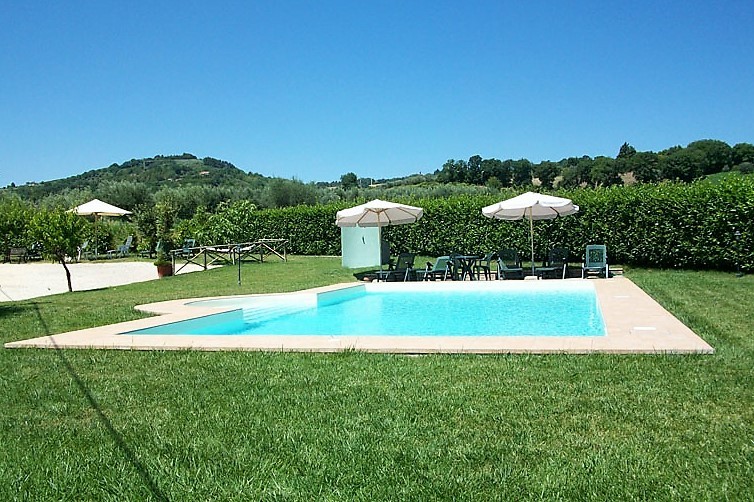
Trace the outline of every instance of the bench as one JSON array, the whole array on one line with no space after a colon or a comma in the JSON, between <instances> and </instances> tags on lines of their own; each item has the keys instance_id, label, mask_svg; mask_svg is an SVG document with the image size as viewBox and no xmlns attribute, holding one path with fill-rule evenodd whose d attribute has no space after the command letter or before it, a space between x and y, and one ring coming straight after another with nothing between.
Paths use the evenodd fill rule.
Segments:
<instances>
[{"instance_id":1,"label":"bench","mask_svg":"<svg viewBox=\"0 0 754 502\"><path fill-rule=\"evenodd\" d=\"M27 261L28 257L27 249L24 247L16 247L14 248L10 248L8 252L8 261L12 263L14 259L18 261L18 263L25 262Z\"/></svg>"}]
</instances>

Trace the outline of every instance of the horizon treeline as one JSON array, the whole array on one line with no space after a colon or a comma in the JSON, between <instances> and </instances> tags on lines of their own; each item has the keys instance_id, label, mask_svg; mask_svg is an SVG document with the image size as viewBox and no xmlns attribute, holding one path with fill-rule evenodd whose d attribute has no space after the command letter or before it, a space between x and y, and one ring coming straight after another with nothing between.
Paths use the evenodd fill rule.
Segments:
<instances>
[{"instance_id":1,"label":"horizon treeline","mask_svg":"<svg viewBox=\"0 0 754 502\"><path fill-rule=\"evenodd\" d=\"M69 208L96 197L129 210L168 202L176 209L178 218L191 218L199 207L213 213L221 204L241 200L251 201L259 209L347 202L376 198L403 199L416 197L439 198L461 194L491 194L505 188L533 188L548 189L611 186L637 182L650 183L667 180L687 182L720 172L735 171L745 174L754 172L754 144L742 143L731 146L722 141L705 139L693 142L685 147L677 146L658 152L638 151L628 143L623 144L615 157L568 157L557 162L547 161L533 163L526 159L485 159L476 154L467 160L450 159L432 174L414 174L402 178L378 179L359 177L353 172L344 173L338 181L305 183L295 179L274 178L251 172L246 173L229 162L207 157L200 159L191 154L134 159L64 179L0 189L0 196L16 196L44 207Z\"/></svg>"},{"instance_id":2,"label":"horizon treeline","mask_svg":"<svg viewBox=\"0 0 754 502\"><path fill-rule=\"evenodd\" d=\"M592 158L588 156L564 158L558 162L544 161L535 164L526 159L513 160L483 159L478 155L470 157L468 161L450 159L435 173L437 181L441 183L460 182L475 185L491 185L495 187L527 186L536 179L541 186L548 188L572 188L580 186L611 186L625 183L627 175L635 181L648 183L666 180L689 182L707 175L734 170L747 174L754 171L754 144L740 143L732 147L723 141L715 140L698 140L685 147L677 146L655 153L651 151L638 151L628 143L622 144L615 158L600 156Z\"/></svg>"}]
</instances>

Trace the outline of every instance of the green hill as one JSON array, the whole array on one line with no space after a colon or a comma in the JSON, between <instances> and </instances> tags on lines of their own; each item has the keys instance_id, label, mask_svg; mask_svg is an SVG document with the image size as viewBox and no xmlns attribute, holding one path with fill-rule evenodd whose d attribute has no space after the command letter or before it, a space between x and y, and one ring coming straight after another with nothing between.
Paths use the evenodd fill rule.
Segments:
<instances>
[{"instance_id":1,"label":"green hill","mask_svg":"<svg viewBox=\"0 0 754 502\"><path fill-rule=\"evenodd\" d=\"M126 181L144 183L153 191L168 187L182 187L196 185L233 187L231 186L261 187L270 179L255 173L246 173L229 162L208 157L200 159L191 154L185 153L181 155L165 156L160 155L150 158L129 160L121 164L113 164L109 167L87 171L79 175L61 179L37 183L29 183L11 189L27 200L38 200L52 194L77 189L94 191L104 183Z\"/></svg>"}]
</instances>

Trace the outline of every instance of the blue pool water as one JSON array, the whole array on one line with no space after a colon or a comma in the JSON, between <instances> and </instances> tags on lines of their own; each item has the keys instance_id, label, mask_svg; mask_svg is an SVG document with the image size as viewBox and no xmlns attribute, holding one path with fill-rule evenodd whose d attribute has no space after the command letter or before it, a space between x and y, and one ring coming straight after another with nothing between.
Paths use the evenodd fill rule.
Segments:
<instances>
[{"instance_id":1,"label":"blue pool water","mask_svg":"<svg viewBox=\"0 0 754 502\"><path fill-rule=\"evenodd\" d=\"M461 288L457 289L424 287L420 288L367 288L363 286L314 295L280 296L269 299L257 297L244 300L213 300L203 304L231 306L237 301L240 308L228 312L136 331L129 334L236 335L401 336L605 336L605 327L592 284L576 282L566 287L539 286L544 280L535 284L512 287Z\"/></svg>"}]
</instances>

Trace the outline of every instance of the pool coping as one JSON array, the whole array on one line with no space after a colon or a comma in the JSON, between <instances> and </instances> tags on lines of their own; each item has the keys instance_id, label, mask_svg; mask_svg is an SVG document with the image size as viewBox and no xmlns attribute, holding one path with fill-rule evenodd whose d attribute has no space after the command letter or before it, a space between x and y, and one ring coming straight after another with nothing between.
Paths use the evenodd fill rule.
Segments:
<instances>
[{"instance_id":1,"label":"pool coping","mask_svg":"<svg viewBox=\"0 0 754 502\"><path fill-rule=\"evenodd\" d=\"M594 285L607 331L607 336L550 337L542 336L470 337L462 336L440 337L259 335L135 335L122 333L188 319L233 310L238 307L215 307L188 305L211 298L197 298L174 300L136 306L138 310L158 315L153 317L7 343L4 348L86 348L140 350L206 350L211 351L242 350L321 352L356 351L418 354L423 353L574 353L578 354L597 353L637 354L642 353L715 353L713 348L626 277L620 276L608 279L568 279L564 281L588 281ZM312 294L359 286L360 283L339 284L292 293L279 293L274 295ZM390 287L401 287L395 284L379 283L369 288ZM243 298L268 295L238 295L233 297L213 297L218 298ZM564 283L552 280L545 283ZM434 283L426 283L430 289Z\"/></svg>"}]
</instances>

